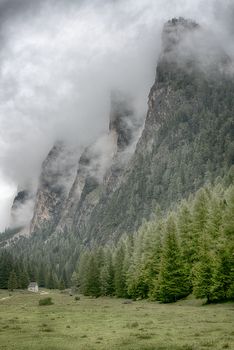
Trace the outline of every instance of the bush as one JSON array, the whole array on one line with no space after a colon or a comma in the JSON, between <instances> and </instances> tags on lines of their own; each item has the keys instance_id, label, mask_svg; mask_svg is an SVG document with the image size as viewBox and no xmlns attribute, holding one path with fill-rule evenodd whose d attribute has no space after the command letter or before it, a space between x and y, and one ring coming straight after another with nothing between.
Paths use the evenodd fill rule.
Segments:
<instances>
[{"instance_id":1,"label":"bush","mask_svg":"<svg viewBox=\"0 0 234 350\"><path fill-rule=\"evenodd\" d=\"M79 298L81 297L77 296L75 297L75 301L77 301L81 299Z\"/></svg>"},{"instance_id":2,"label":"bush","mask_svg":"<svg viewBox=\"0 0 234 350\"><path fill-rule=\"evenodd\" d=\"M51 297L47 297L47 298L40 299L39 302L39 306L50 305L52 305L53 304L52 299Z\"/></svg>"}]
</instances>

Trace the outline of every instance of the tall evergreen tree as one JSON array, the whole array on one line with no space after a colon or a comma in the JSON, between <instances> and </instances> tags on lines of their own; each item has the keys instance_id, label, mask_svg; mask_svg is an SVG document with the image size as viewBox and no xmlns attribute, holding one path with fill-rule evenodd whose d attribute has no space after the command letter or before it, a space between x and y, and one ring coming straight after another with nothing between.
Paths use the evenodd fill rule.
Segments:
<instances>
[{"instance_id":1,"label":"tall evergreen tree","mask_svg":"<svg viewBox=\"0 0 234 350\"><path fill-rule=\"evenodd\" d=\"M113 265L111 252L108 249L105 254L104 263L100 271L100 281L101 295L113 295L114 293L114 269Z\"/></svg>"},{"instance_id":2,"label":"tall evergreen tree","mask_svg":"<svg viewBox=\"0 0 234 350\"><path fill-rule=\"evenodd\" d=\"M117 297L127 297L128 295L127 291L126 274L127 271L125 270L124 265L126 251L126 247L124 242L122 239L117 246L115 254L114 264L115 274L115 293Z\"/></svg>"},{"instance_id":3,"label":"tall evergreen tree","mask_svg":"<svg viewBox=\"0 0 234 350\"><path fill-rule=\"evenodd\" d=\"M205 236L202 243L200 247L198 256L199 256L198 262L194 265L193 272L193 289L194 295L198 298L207 298L207 299L208 304L211 300L212 296L211 290L212 286L213 260L210 252L209 251L208 244Z\"/></svg>"},{"instance_id":4,"label":"tall evergreen tree","mask_svg":"<svg viewBox=\"0 0 234 350\"><path fill-rule=\"evenodd\" d=\"M87 270L86 280L86 284L84 294L87 295L98 297L99 297L101 293L100 282L100 269L98 265L98 261L97 256L95 253L91 253L88 263Z\"/></svg>"},{"instance_id":5,"label":"tall evergreen tree","mask_svg":"<svg viewBox=\"0 0 234 350\"><path fill-rule=\"evenodd\" d=\"M234 298L234 246L227 241L223 241L216 254L213 270L211 292L212 296L212 300L220 301Z\"/></svg>"},{"instance_id":6,"label":"tall evergreen tree","mask_svg":"<svg viewBox=\"0 0 234 350\"><path fill-rule=\"evenodd\" d=\"M160 269L157 289L156 293L157 299L163 302L172 302L184 297L189 294L189 288L188 277L186 273L185 267L182 259L179 245L177 239L175 219L171 216L167 221L166 226L166 234L162 252L161 264Z\"/></svg>"},{"instance_id":7,"label":"tall evergreen tree","mask_svg":"<svg viewBox=\"0 0 234 350\"><path fill-rule=\"evenodd\" d=\"M10 291L14 291L12 290L17 289L18 285L17 282L17 277L15 272L14 270L12 271L11 272L9 276L8 283L8 288Z\"/></svg>"},{"instance_id":8,"label":"tall evergreen tree","mask_svg":"<svg viewBox=\"0 0 234 350\"><path fill-rule=\"evenodd\" d=\"M8 287L8 279L9 281L10 274L14 267L13 260L13 259L10 253L4 250L0 256L0 288L5 289L9 288Z\"/></svg>"},{"instance_id":9,"label":"tall evergreen tree","mask_svg":"<svg viewBox=\"0 0 234 350\"><path fill-rule=\"evenodd\" d=\"M200 241L202 238L208 219L208 207L209 199L208 197L209 193L208 189L201 188L197 193L195 197L192 214L192 235L193 239L191 253L190 251L191 257L191 261L194 262L198 261L198 253Z\"/></svg>"},{"instance_id":10,"label":"tall evergreen tree","mask_svg":"<svg viewBox=\"0 0 234 350\"><path fill-rule=\"evenodd\" d=\"M25 289L28 287L29 281L29 277L26 271L24 270L20 272L19 280L20 282L20 288Z\"/></svg>"}]
</instances>

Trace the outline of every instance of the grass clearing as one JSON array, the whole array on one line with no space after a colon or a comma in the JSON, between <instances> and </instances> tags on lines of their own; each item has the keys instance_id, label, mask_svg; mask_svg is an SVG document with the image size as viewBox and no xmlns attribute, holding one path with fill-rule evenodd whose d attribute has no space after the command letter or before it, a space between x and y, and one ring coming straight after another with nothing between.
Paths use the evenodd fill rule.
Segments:
<instances>
[{"instance_id":1,"label":"grass clearing","mask_svg":"<svg viewBox=\"0 0 234 350\"><path fill-rule=\"evenodd\" d=\"M145 301L139 301L129 304L120 299L112 298L106 298L92 299L81 296L79 302L69 295L55 291L49 292L48 296L52 298L54 304L49 306L38 306L42 295L25 292L15 292L8 298L9 292L0 290L0 350L7 350L45 350L120 350L201 350L210 349L214 350L229 349L234 349L234 303L230 303L202 306L201 301L189 299L173 304L166 305Z\"/></svg>"}]
</instances>

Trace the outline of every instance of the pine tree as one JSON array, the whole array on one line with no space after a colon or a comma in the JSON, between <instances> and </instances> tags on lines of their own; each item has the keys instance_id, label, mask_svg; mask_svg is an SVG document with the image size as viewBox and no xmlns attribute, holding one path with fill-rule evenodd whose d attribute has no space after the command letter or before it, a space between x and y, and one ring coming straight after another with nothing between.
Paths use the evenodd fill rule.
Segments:
<instances>
[{"instance_id":1,"label":"pine tree","mask_svg":"<svg viewBox=\"0 0 234 350\"><path fill-rule=\"evenodd\" d=\"M78 280L78 284L79 292L85 294L87 286L87 280L88 264L90 257L90 253L86 251L82 253L80 259L79 259L77 276Z\"/></svg>"},{"instance_id":2,"label":"pine tree","mask_svg":"<svg viewBox=\"0 0 234 350\"><path fill-rule=\"evenodd\" d=\"M87 295L98 297L99 297L101 293L100 286L100 270L98 265L98 261L97 257L95 253L91 253L91 255L88 262L87 269L86 283L85 287L84 294Z\"/></svg>"},{"instance_id":3,"label":"pine tree","mask_svg":"<svg viewBox=\"0 0 234 350\"><path fill-rule=\"evenodd\" d=\"M17 284L17 277L15 271L13 271L15 270L11 271L8 281L8 288L10 291L14 291L12 290L17 289L18 285Z\"/></svg>"},{"instance_id":4,"label":"pine tree","mask_svg":"<svg viewBox=\"0 0 234 350\"><path fill-rule=\"evenodd\" d=\"M189 265L190 269L192 265L192 254L194 254L193 239L193 233L192 228L193 224L192 217L188 204L184 201L179 208L177 224L181 245L181 252L185 262Z\"/></svg>"},{"instance_id":5,"label":"pine tree","mask_svg":"<svg viewBox=\"0 0 234 350\"><path fill-rule=\"evenodd\" d=\"M41 264L39 269L38 276L38 283L39 287L45 287L46 285L46 271L43 264Z\"/></svg>"},{"instance_id":6,"label":"pine tree","mask_svg":"<svg viewBox=\"0 0 234 350\"><path fill-rule=\"evenodd\" d=\"M67 288L69 287L69 279L68 279L66 270L64 267L62 274L62 279L64 283L66 289Z\"/></svg>"},{"instance_id":7,"label":"pine tree","mask_svg":"<svg viewBox=\"0 0 234 350\"><path fill-rule=\"evenodd\" d=\"M62 278L59 282L59 290L61 291L65 290L65 284L63 279Z\"/></svg>"},{"instance_id":8,"label":"pine tree","mask_svg":"<svg viewBox=\"0 0 234 350\"><path fill-rule=\"evenodd\" d=\"M133 245L133 251L130 262L130 266L129 267L126 271L126 279L128 291L128 295L132 297L133 299L142 298L146 297L149 291L148 286L145 282L142 273L142 264L143 248L143 244L144 236L146 233L146 223L144 223L140 229L137 235L134 240Z\"/></svg>"},{"instance_id":9,"label":"pine tree","mask_svg":"<svg viewBox=\"0 0 234 350\"><path fill-rule=\"evenodd\" d=\"M213 271L211 292L212 296L212 300L221 301L234 298L234 246L227 241L226 243L223 243L216 254Z\"/></svg>"},{"instance_id":10,"label":"pine tree","mask_svg":"<svg viewBox=\"0 0 234 350\"><path fill-rule=\"evenodd\" d=\"M110 296L114 294L114 269L112 261L112 256L110 251L108 249L105 254L104 263L100 271L100 283L101 295L110 295Z\"/></svg>"},{"instance_id":11,"label":"pine tree","mask_svg":"<svg viewBox=\"0 0 234 350\"><path fill-rule=\"evenodd\" d=\"M29 282L29 277L26 271L24 270L25 271L21 271L19 281L20 279L20 288L25 289L27 289Z\"/></svg>"},{"instance_id":12,"label":"pine tree","mask_svg":"<svg viewBox=\"0 0 234 350\"><path fill-rule=\"evenodd\" d=\"M117 246L117 250L116 248L114 263L115 275L114 282L115 280L115 293L117 297L126 297L128 296L127 292L126 275L127 271L124 269L124 265L126 249L125 243L122 239Z\"/></svg>"},{"instance_id":13,"label":"pine tree","mask_svg":"<svg viewBox=\"0 0 234 350\"><path fill-rule=\"evenodd\" d=\"M8 279L9 281L10 274L14 267L13 264L13 259L10 253L4 250L0 256L0 288L5 289L9 288L8 287Z\"/></svg>"},{"instance_id":14,"label":"pine tree","mask_svg":"<svg viewBox=\"0 0 234 350\"><path fill-rule=\"evenodd\" d=\"M202 189L197 192L194 202L192 216L192 243L191 250L190 255L191 253L191 259L190 259L192 263L198 261L198 257L199 245L201 240L203 236L204 230L205 230L208 218L208 195L209 193L207 189Z\"/></svg>"},{"instance_id":15,"label":"pine tree","mask_svg":"<svg viewBox=\"0 0 234 350\"><path fill-rule=\"evenodd\" d=\"M211 197L209 202L208 213L207 221L205 225L205 230L206 232L209 236L211 240L211 245L215 248L220 233L220 229L223 221L224 203L222 196L222 190L219 184L214 190Z\"/></svg>"},{"instance_id":16,"label":"pine tree","mask_svg":"<svg viewBox=\"0 0 234 350\"><path fill-rule=\"evenodd\" d=\"M204 236L202 244L200 246L198 257L198 262L194 265L193 272L193 289L194 295L198 298L207 298L207 299L208 304L211 300L212 295L211 291L212 285L213 261L213 260L209 251L208 244L206 240L206 236L205 238Z\"/></svg>"},{"instance_id":17,"label":"pine tree","mask_svg":"<svg viewBox=\"0 0 234 350\"><path fill-rule=\"evenodd\" d=\"M147 230L143 242L143 248L142 265L141 269L145 284L147 284L148 288L148 292L147 297L150 297L154 299L155 286L157 282L159 274L162 248L162 233L164 228L164 224L162 220L158 219L155 223L149 223L147 226Z\"/></svg>"},{"instance_id":18,"label":"pine tree","mask_svg":"<svg viewBox=\"0 0 234 350\"><path fill-rule=\"evenodd\" d=\"M224 233L229 239L234 240L234 214L233 216L234 210L234 187L232 184L226 192L225 196L224 205L225 206L223 218L223 229Z\"/></svg>"},{"instance_id":19,"label":"pine tree","mask_svg":"<svg viewBox=\"0 0 234 350\"><path fill-rule=\"evenodd\" d=\"M75 288L78 288L78 273L77 275L76 271L73 271L71 278L71 286Z\"/></svg>"},{"instance_id":20,"label":"pine tree","mask_svg":"<svg viewBox=\"0 0 234 350\"><path fill-rule=\"evenodd\" d=\"M166 233L165 240L163 246L161 262L157 289L156 293L157 299L163 302L174 302L183 297L187 296L189 293L189 284L188 279L181 255L179 245L177 240L176 231L176 226L174 218L172 216L168 218L166 225Z\"/></svg>"},{"instance_id":21,"label":"pine tree","mask_svg":"<svg viewBox=\"0 0 234 350\"><path fill-rule=\"evenodd\" d=\"M51 270L48 276L48 279L46 285L46 287L50 289L54 289L56 288L54 276Z\"/></svg>"}]
</instances>

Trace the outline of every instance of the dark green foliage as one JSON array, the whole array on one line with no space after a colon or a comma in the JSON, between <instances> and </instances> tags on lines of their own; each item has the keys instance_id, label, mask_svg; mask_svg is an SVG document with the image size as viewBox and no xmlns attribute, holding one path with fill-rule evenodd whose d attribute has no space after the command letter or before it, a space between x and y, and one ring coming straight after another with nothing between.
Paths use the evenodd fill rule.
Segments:
<instances>
[{"instance_id":1,"label":"dark green foliage","mask_svg":"<svg viewBox=\"0 0 234 350\"><path fill-rule=\"evenodd\" d=\"M10 275L11 271L14 270L14 263L12 255L7 252L8 251L3 251L0 255L0 288L5 289L9 288L8 287L8 282Z\"/></svg>"},{"instance_id":2,"label":"dark green foliage","mask_svg":"<svg viewBox=\"0 0 234 350\"><path fill-rule=\"evenodd\" d=\"M221 300L234 299L234 256L233 254L234 250L233 243L220 247L216 257L213 269L212 282L211 292L213 301L217 300L217 301Z\"/></svg>"},{"instance_id":3,"label":"dark green foliage","mask_svg":"<svg viewBox=\"0 0 234 350\"><path fill-rule=\"evenodd\" d=\"M199 298L206 298L209 303L211 300L212 277L213 271L213 263L211 254L207 245L207 241L203 242L203 246L200 247L200 251L198 253L199 261L195 263L193 270L193 291L195 296Z\"/></svg>"},{"instance_id":4,"label":"dark green foliage","mask_svg":"<svg viewBox=\"0 0 234 350\"><path fill-rule=\"evenodd\" d=\"M15 271L11 271L11 272L9 276L8 283L8 288L11 292L12 291L18 287L17 278Z\"/></svg>"},{"instance_id":5,"label":"dark green foliage","mask_svg":"<svg viewBox=\"0 0 234 350\"><path fill-rule=\"evenodd\" d=\"M45 268L43 264L41 264L41 265L38 272L38 286L41 287L45 287L46 285L46 272Z\"/></svg>"},{"instance_id":6,"label":"dark green foliage","mask_svg":"<svg viewBox=\"0 0 234 350\"><path fill-rule=\"evenodd\" d=\"M6 250L1 252L0 253L0 289L5 289L9 288L9 282L10 284L10 289L14 289L18 288L22 289L26 289L28 285L29 279L27 268L26 264L24 264L23 259L14 259L12 255L7 251Z\"/></svg>"},{"instance_id":7,"label":"dark green foliage","mask_svg":"<svg viewBox=\"0 0 234 350\"><path fill-rule=\"evenodd\" d=\"M29 282L29 277L27 272L26 271L22 271L21 273L20 271L18 282L18 286L22 289L27 289Z\"/></svg>"},{"instance_id":8,"label":"dark green foliage","mask_svg":"<svg viewBox=\"0 0 234 350\"><path fill-rule=\"evenodd\" d=\"M181 298L187 296L189 293L189 286L188 277L186 273L187 271L184 264L180 250L177 238L176 226L175 221L173 217L169 217L166 226L166 233L165 240L163 246L161 260L161 264L157 283L156 292L156 299L165 302L171 302L176 301Z\"/></svg>"},{"instance_id":9,"label":"dark green foliage","mask_svg":"<svg viewBox=\"0 0 234 350\"><path fill-rule=\"evenodd\" d=\"M198 191L195 196L187 201L182 202L176 211L169 213L164 219L157 215L153 221L144 223L135 236L121 239L112 253L109 249L101 250L101 255L97 249L81 254L78 272L80 291L89 295L115 295L119 297L128 297L136 299L149 297L164 302L173 302L188 295L191 291L199 298L206 298L208 302L228 300L234 297L234 239L232 222L234 190L231 184L227 190L219 181L215 187L208 186Z\"/></svg>"},{"instance_id":10,"label":"dark green foliage","mask_svg":"<svg viewBox=\"0 0 234 350\"><path fill-rule=\"evenodd\" d=\"M126 275L127 271L125 270L124 265L126 254L126 247L123 241L121 240L117 247L115 255L114 260L115 271L114 276L115 292L116 296L121 297L126 297L128 296L127 292Z\"/></svg>"},{"instance_id":11,"label":"dark green foliage","mask_svg":"<svg viewBox=\"0 0 234 350\"><path fill-rule=\"evenodd\" d=\"M65 284L63 279L62 278L59 282L59 290L62 290L60 291L65 290Z\"/></svg>"},{"instance_id":12,"label":"dark green foliage","mask_svg":"<svg viewBox=\"0 0 234 350\"><path fill-rule=\"evenodd\" d=\"M49 276L48 274L48 279L46 283L46 287L50 289L56 289L57 287L57 285L53 271L50 271Z\"/></svg>"},{"instance_id":13,"label":"dark green foliage","mask_svg":"<svg viewBox=\"0 0 234 350\"><path fill-rule=\"evenodd\" d=\"M39 306L44 306L53 305L52 298L51 297L47 297L47 298L40 299L39 302Z\"/></svg>"},{"instance_id":14,"label":"dark green foliage","mask_svg":"<svg viewBox=\"0 0 234 350\"><path fill-rule=\"evenodd\" d=\"M88 295L97 297L101 295L100 282L100 271L98 258L96 254L96 252L93 253L95 254L91 254L88 262L86 280L86 284L84 292L85 295Z\"/></svg>"},{"instance_id":15,"label":"dark green foliage","mask_svg":"<svg viewBox=\"0 0 234 350\"><path fill-rule=\"evenodd\" d=\"M103 264L100 271L100 281L101 295L105 296L106 295L114 295L115 290L114 281L114 272L113 259L111 253L111 251L107 250L105 253Z\"/></svg>"}]
</instances>

